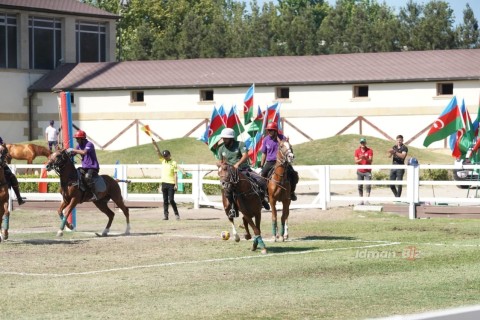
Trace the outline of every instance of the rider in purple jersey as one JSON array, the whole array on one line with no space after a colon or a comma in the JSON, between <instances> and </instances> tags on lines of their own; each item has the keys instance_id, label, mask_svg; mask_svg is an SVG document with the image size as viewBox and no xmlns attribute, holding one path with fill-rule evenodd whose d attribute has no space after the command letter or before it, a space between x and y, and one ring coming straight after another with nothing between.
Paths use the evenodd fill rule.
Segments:
<instances>
[{"instance_id":1,"label":"rider in purple jersey","mask_svg":"<svg viewBox=\"0 0 480 320\"><path fill-rule=\"evenodd\" d=\"M95 187L95 182L94 178L98 177L99 168L99 164L97 158L95 148L93 143L89 141L86 137L86 132L79 130L75 133L74 138L76 137L77 145L75 149L69 148L68 152L73 154L77 154L81 155L82 161L82 168L85 172L85 180L88 186L92 192L93 196L90 200L94 201L98 200Z\"/></svg>"}]
</instances>

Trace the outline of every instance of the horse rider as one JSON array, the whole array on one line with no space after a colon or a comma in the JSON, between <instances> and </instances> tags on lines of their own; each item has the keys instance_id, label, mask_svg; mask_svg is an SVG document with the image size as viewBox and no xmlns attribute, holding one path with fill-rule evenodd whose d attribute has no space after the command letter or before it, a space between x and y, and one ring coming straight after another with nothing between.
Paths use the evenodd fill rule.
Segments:
<instances>
[{"instance_id":1,"label":"horse rider","mask_svg":"<svg viewBox=\"0 0 480 320\"><path fill-rule=\"evenodd\" d=\"M248 151L244 142L235 140L235 133L233 129L229 128L224 128L221 133L220 137L221 137L224 143L217 149L217 159L220 160L225 159L226 163L238 169L244 175L253 177L260 188L261 193L260 195L263 207L267 210L271 209L268 203L265 199L266 191L266 184L263 178L259 177L250 167L248 164ZM231 212L228 217L232 218L238 216L238 212L236 210L235 213ZM234 204L233 198L227 200L230 204Z\"/></svg>"},{"instance_id":2,"label":"horse rider","mask_svg":"<svg viewBox=\"0 0 480 320\"><path fill-rule=\"evenodd\" d=\"M76 149L70 148L66 151L72 154L77 154L81 155L82 163L82 168L85 173L85 181L93 195L90 201L95 201L99 199L96 193L95 181L98 176L99 168L100 168L99 163L97 159L95 148L93 143L88 140L86 134L83 130L79 130L73 135L76 140L77 144Z\"/></svg>"},{"instance_id":3,"label":"horse rider","mask_svg":"<svg viewBox=\"0 0 480 320\"><path fill-rule=\"evenodd\" d=\"M264 138L261 149L262 155L260 164L262 169L261 174L262 177L267 178L271 170L275 165L277 159L277 155L279 143L281 140L288 141L288 138L278 133L278 128L277 123L273 122L268 123L266 128L268 135ZM293 168L289 163L287 167L287 174L290 182L291 188L290 200L296 201L297 197L295 193L296 186L298 182L298 174Z\"/></svg>"},{"instance_id":4,"label":"horse rider","mask_svg":"<svg viewBox=\"0 0 480 320\"><path fill-rule=\"evenodd\" d=\"M0 136L0 155L2 159L1 164L2 167L3 165L4 174L10 188L12 188L17 198L18 204L21 205L25 203L24 198L21 196L18 181L15 175L11 170L7 164L8 163L4 160L9 156L8 154L8 150L2 138Z\"/></svg>"}]
</instances>

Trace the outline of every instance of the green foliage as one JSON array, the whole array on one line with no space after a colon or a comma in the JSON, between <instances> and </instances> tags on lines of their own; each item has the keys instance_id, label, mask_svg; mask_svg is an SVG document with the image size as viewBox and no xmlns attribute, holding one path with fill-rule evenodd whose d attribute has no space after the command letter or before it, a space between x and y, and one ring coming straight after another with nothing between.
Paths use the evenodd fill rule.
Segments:
<instances>
[{"instance_id":1,"label":"green foliage","mask_svg":"<svg viewBox=\"0 0 480 320\"><path fill-rule=\"evenodd\" d=\"M372 171L372 179L375 180L382 181L391 179L389 177L389 171L387 170L381 170L377 171Z\"/></svg>"},{"instance_id":2,"label":"green foliage","mask_svg":"<svg viewBox=\"0 0 480 320\"><path fill-rule=\"evenodd\" d=\"M447 181L452 179L451 175L451 171L449 171L445 169L428 169L426 170L422 170L420 177L420 180L433 181Z\"/></svg>"},{"instance_id":3,"label":"green foliage","mask_svg":"<svg viewBox=\"0 0 480 320\"><path fill-rule=\"evenodd\" d=\"M409 50L422 50L478 47L478 24L471 9L464 10L464 21L454 31L453 24L453 11L447 2L432 0L422 5L410 0L396 13L395 9L379 1L363 1L341 0L333 1L309 0L293 0L265 1L261 7L256 0L247 4L241 1L213 0L192 1L182 0L154 0L132 1L104 0L82 0L88 3L121 16L117 24L117 56L121 61L134 60L212 58L277 56L286 55L310 55L336 53L376 52L399 51L405 47Z\"/></svg>"}]
</instances>

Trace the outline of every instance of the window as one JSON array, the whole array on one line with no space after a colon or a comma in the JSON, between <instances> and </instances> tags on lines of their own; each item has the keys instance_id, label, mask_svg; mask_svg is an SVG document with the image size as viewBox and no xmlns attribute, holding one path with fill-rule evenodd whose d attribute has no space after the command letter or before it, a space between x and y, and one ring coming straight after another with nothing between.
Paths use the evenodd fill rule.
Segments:
<instances>
[{"instance_id":1,"label":"window","mask_svg":"<svg viewBox=\"0 0 480 320\"><path fill-rule=\"evenodd\" d=\"M131 103L138 102L144 102L144 91L132 91L131 94Z\"/></svg>"},{"instance_id":2,"label":"window","mask_svg":"<svg viewBox=\"0 0 480 320\"><path fill-rule=\"evenodd\" d=\"M17 20L15 15L9 15L4 13L0 13L0 68L17 68Z\"/></svg>"},{"instance_id":3,"label":"window","mask_svg":"<svg viewBox=\"0 0 480 320\"><path fill-rule=\"evenodd\" d=\"M76 24L76 58L77 62L106 62L106 24L102 23L78 21Z\"/></svg>"},{"instance_id":4,"label":"window","mask_svg":"<svg viewBox=\"0 0 480 320\"><path fill-rule=\"evenodd\" d=\"M277 87L276 90L276 99L289 99L289 88L287 87Z\"/></svg>"},{"instance_id":5,"label":"window","mask_svg":"<svg viewBox=\"0 0 480 320\"><path fill-rule=\"evenodd\" d=\"M444 95L453 95L453 83L438 83L437 86L437 96Z\"/></svg>"},{"instance_id":6,"label":"window","mask_svg":"<svg viewBox=\"0 0 480 320\"><path fill-rule=\"evenodd\" d=\"M368 97L368 95L369 87L366 85L363 85L359 86L354 86L353 89L353 97L356 98L364 97Z\"/></svg>"},{"instance_id":7,"label":"window","mask_svg":"<svg viewBox=\"0 0 480 320\"><path fill-rule=\"evenodd\" d=\"M75 103L74 94L72 91L70 94L70 101L71 105L74 105Z\"/></svg>"},{"instance_id":8,"label":"window","mask_svg":"<svg viewBox=\"0 0 480 320\"><path fill-rule=\"evenodd\" d=\"M59 19L54 18L54 19L34 17L29 17L29 61L31 69L46 69L50 70L59 66L63 59L61 53L62 46L61 45L61 23Z\"/></svg>"},{"instance_id":9,"label":"window","mask_svg":"<svg viewBox=\"0 0 480 320\"><path fill-rule=\"evenodd\" d=\"M214 91L212 90L201 90L200 93L200 101L214 101Z\"/></svg>"}]
</instances>

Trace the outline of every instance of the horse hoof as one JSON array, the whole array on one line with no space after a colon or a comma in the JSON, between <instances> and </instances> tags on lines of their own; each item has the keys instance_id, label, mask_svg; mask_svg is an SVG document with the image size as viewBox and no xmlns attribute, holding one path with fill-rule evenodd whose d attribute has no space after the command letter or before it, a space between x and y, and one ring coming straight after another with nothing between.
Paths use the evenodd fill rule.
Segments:
<instances>
[{"instance_id":1,"label":"horse hoof","mask_svg":"<svg viewBox=\"0 0 480 320\"><path fill-rule=\"evenodd\" d=\"M250 240L252 238L250 234L245 234L244 236L245 240Z\"/></svg>"},{"instance_id":2,"label":"horse hoof","mask_svg":"<svg viewBox=\"0 0 480 320\"><path fill-rule=\"evenodd\" d=\"M60 230L58 231L57 232L57 237L62 237L63 236L63 232L64 231Z\"/></svg>"},{"instance_id":3,"label":"horse hoof","mask_svg":"<svg viewBox=\"0 0 480 320\"><path fill-rule=\"evenodd\" d=\"M272 238L272 242L277 242L277 236L273 236Z\"/></svg>"},{"instance_id":4,"label":"horse hoof","mask_svg":"<svg viewBox=\"0 0 480 320\"><path fill-rule=\"evenodd\" d=\"M8 230L4 230L6 229L2 230L2 238L3 240L7 240L9 236Z\"/></svg>"},{"instance_id":5,"label":"horse hoof","mask_svg":"<svg viewBox=\"0 0 480 320\"><path fill-rule=\"evenodd\" d=\"M267 254L267 249L265 248L261 250L261 254Z\"/></svg>"},{"instance_id":6,"label":"horse hoof","mask_svg":"<svg viewBox=\"0 0 480 320\"><path fill-rule=\"evenodd\" d=\"M237 234L235 234L235 242L240 242L240 236Z\"/></svg>"},{"instance_id":7,"label":"horse hoof","mask_svg":"<svg viewBox=\"0 0 480 320\"><path fill-rule=\"evenodd\" d=\"M288 240L289 238L288 234L284 235L284 241Z\"/></svg>"}]
</instances>

